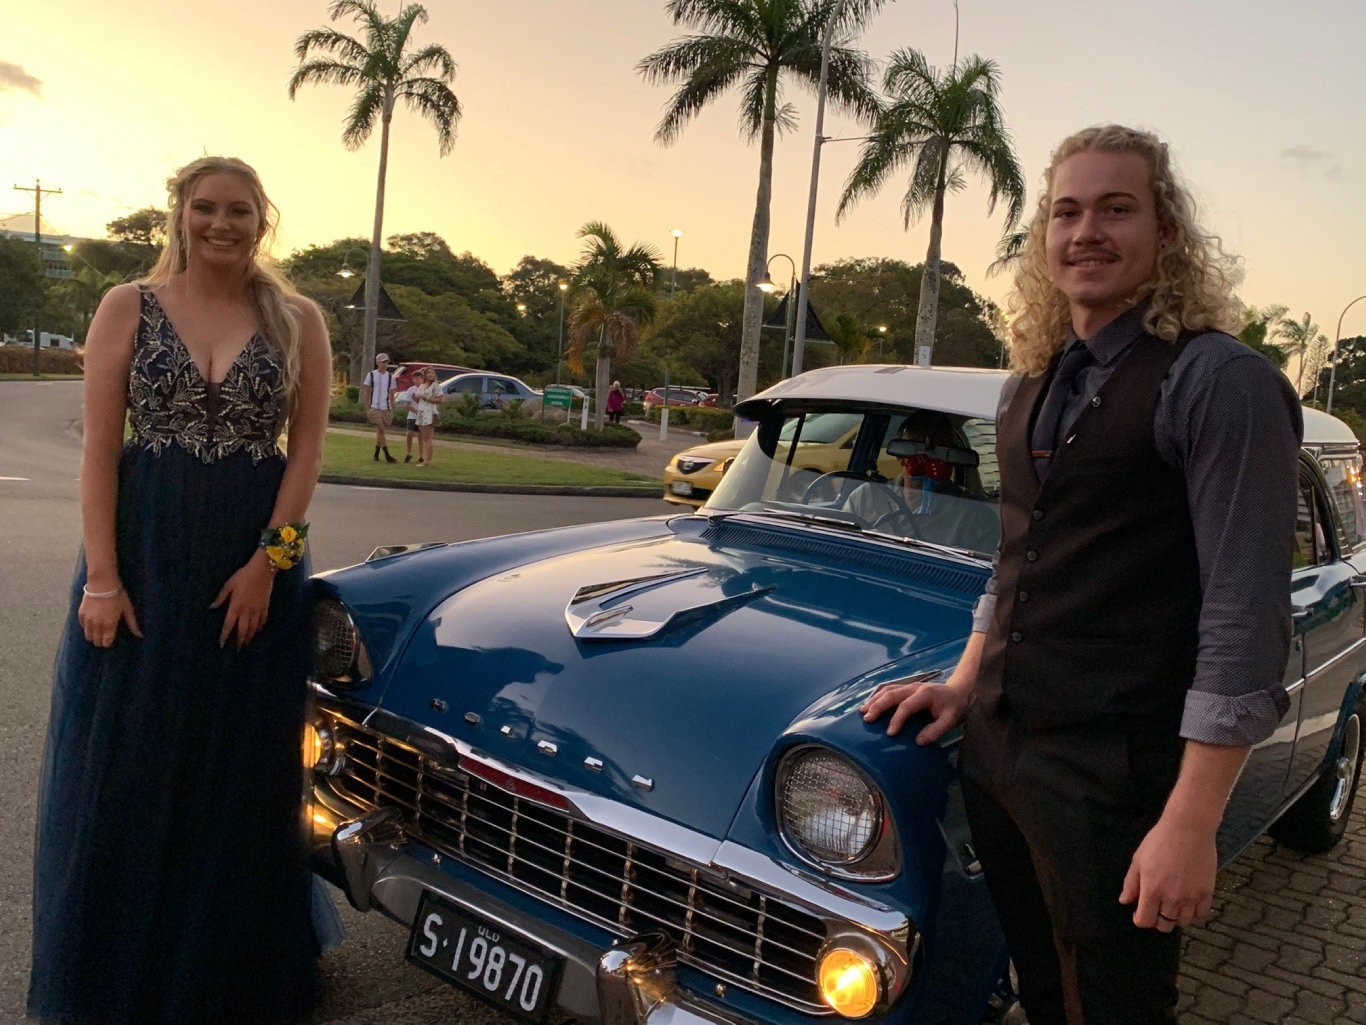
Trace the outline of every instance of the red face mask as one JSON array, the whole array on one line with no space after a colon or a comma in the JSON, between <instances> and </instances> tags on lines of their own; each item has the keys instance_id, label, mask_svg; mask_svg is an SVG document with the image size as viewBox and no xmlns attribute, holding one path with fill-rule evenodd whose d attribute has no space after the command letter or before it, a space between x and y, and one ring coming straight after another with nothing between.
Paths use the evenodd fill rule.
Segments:
<instances>
[{"instance_id":1,"label":"red face mask","mask_svg":"<svg viewBox=\"0 0 1366 1025\"><path fill-rule=\"evenodd\" d=\"M924 477L937 482L941 482L950 478L950 465L944 460L923 454L916 454L911 456L902 458L900 462L907 476L911 478Z\"/></svg>"}]
</instances>

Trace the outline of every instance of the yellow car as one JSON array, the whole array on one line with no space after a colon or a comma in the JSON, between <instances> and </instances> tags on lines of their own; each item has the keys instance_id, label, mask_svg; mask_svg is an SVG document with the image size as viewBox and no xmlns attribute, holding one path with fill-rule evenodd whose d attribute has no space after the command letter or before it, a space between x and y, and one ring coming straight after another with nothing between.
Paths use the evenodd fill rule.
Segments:
<instances>
[{"instance_id":1,"label":"yellow car","mask_svg":"<svg viewBox=\"0 0 1366 1025\"><path fill-rule=\"evenodd\" d=\"M664 500L675 504L697 506L704 504L744 445L744 440L728 440L701 445L683 451L670 460L663 473ZM807 416L791 463L796 469L810 471L817 475L847 469L862 417L855 413L831 412ZM901 471L896 461L884 454L879 459L879 471L890 478ZM781 443L789 440L798 422L790 420L780 436L779 451L785 452L787 446Z\"/></svg>"},{"instance_id":2,"label":"yellow car","mask_svg":"<svg viewBox=\"0 0 1366 1025\"><path fill-rule=\"evenodd\" d=\"M709 498L724 473L744 445L744 440L726 440L697 446L679 453L670 460L663 473L664 500L672 503L691 506L700 506Z\"/></svg>"}]
</instances>

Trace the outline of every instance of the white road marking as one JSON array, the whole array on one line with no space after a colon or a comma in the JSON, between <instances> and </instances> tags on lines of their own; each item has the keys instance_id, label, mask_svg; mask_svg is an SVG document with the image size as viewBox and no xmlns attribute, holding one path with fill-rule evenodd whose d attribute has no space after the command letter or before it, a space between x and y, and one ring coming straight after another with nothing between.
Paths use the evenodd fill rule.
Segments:
<instances>
[{"instance_id":1,"label":"white road marking","mask_svg":"<svg viewBox=\"0 0 1366 1025\"><path fill-rule=\"evenodd\" d=\"M29 478L6 476L0 476L0 481L23 482L28 482Z\"/></svg>"}]
</instances>

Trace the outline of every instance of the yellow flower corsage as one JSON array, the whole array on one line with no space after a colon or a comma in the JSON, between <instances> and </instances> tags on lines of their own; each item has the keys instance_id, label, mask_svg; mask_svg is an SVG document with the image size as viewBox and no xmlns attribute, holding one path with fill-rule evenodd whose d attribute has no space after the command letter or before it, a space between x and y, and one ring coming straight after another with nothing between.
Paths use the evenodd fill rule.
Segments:
<instances>
[{"instance_id":1,"label":"yellow flower corsage","mask_svg":"<svg viewBox=\"0 0 1366 1025\"><path fill-rule=\"evenodd\" d=\"M265 550L271 568L276 571L285 571L294 567L303 557L306 547L308 525L304 523L287 524L262 530L259 546Z\"/></svg>"}]
</instances>

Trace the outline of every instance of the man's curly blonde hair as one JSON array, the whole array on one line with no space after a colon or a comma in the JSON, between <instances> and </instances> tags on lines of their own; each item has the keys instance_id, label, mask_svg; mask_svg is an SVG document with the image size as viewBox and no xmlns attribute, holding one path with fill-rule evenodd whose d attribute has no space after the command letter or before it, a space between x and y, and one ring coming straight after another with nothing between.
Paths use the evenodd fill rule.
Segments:
<instances>
[{"instance_id":1,"label":"man's curly blonde hair","mask_svg":"<svg viewBox=\"0 0 1366 1025\"><path fill-rule=\"evenodd\" d=\"M1158 225L1170 234L1158 252L1155 274L1142 284L1131 300L1136 302L1150 295L1144 329L1170 342L1184 330L1236 330L1240 320L1233 288L1241 276L1237 260L1223 250L1220 238L1203 230L1197 223L1194 199L1173 168L1167 145L1152 133L1117 125L1091 126L1065 139L1054 152L1043 180L1043 190L1018 259L1014 292L1007 303L1011 318L1012 351L1011 370L1033 376L1042 373L1065 343L1071 322L1068 299L1053 282L1047 265L1046 240L1055 171L1064 160L1082 151L1140 154L1148 164Z\"/></svg>"}]
</instances>

